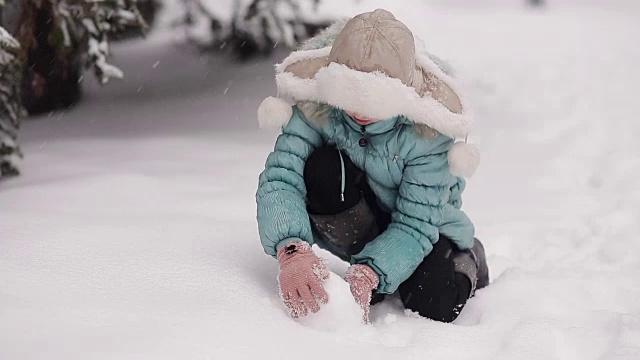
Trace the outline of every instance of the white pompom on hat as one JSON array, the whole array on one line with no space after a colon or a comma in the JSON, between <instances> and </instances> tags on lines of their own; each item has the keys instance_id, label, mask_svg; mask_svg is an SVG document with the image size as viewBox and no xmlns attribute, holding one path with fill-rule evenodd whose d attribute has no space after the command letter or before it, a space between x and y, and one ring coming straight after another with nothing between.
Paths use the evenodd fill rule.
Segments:
<instances>
[{"instance_id":1,"label":"white pompom on hat","mask_svg":"<svg viewBox=\"0 0 640 360\"><path fill-rule=\"evenodd\" d=\"M448 161L451 173L454 175L467 178L471 177L475 172L480 162L480 152L476 145L470 144L465 141L459 141L454 144L448 153Z\"/></svg>"},{"instance_id":2,"label":"white pompom on hat","mask_svg":"<svg viewBox=\"0 0 640 360\"><path fill-rule=\"evenodd\" d=\"M275 128L285 126L290 119L293 113L292 106L283 99L270 96L263 100L258 109L258 120L260 128Z\"/></svg>"}]
</instances>

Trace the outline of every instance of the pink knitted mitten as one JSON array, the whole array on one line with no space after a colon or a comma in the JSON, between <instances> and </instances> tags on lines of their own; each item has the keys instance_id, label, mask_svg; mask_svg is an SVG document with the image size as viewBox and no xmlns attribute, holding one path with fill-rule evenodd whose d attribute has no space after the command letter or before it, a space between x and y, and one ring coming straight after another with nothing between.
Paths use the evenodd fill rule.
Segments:
<instances>
[{"instance_id":1,"label":"pink knitted mitten","mask_svg":"<svg viewBox=\"0 0 640 360\"><path fill-rule=\"evenodd\" d=\"M320 307L317 301L324 303L328 302L328 296L321 283L329 278L329 271L322 259L316 256L308 243L300 241L288 244L279 250L277 255L279 263L279 275L278 275L280 295L290 315L294 318L303 317L307 315L309 310L314 313L319 311Z\"/></svg>"},{"instance_id":2,"label":"pink knitted mitten","mask_svg":"<svg viewBox=\"0 0 640 360\"><path fill-rule=\"evenodd\" d=\"M369 321L370 304L372 296L372 291L377 288L379 281L379 277L369 266L360 264L350 266L345 275L345 280L349 283L352 294L356 302L364 311L363 322L368 323Z\"/></svg>"}]
</instances>

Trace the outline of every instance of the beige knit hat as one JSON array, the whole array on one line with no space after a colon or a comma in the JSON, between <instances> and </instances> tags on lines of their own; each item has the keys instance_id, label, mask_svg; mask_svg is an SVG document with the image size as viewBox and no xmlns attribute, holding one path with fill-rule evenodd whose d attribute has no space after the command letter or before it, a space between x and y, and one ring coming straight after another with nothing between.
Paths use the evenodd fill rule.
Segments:
<instances>
[{"instance_id":1,"label":"beige knit hat","mask_svg":"<svg viewBox=\"0 0 640 360\"><path fill-rule=\"evenodd\" d=\"M358 15L347 22L337 35L332 45L317 49L296 51L275 67L279 96L290 101L315 101L353 112L368 118L382 120L403 115L415 123L425 125L451 138L466 138L472 124L472 117L468 114L466 104L455 90L454 79L442 71L431 59L425 51L417 52L412 32L390 12L380 9ZM449 161L453 174L470 177L479 161L478 150L465 143L456 143L450 152ZM290 105L280 99L267 98L259 108L258 115L261 125L284 125L292 115Z\"/></svg>"}]
</instances>

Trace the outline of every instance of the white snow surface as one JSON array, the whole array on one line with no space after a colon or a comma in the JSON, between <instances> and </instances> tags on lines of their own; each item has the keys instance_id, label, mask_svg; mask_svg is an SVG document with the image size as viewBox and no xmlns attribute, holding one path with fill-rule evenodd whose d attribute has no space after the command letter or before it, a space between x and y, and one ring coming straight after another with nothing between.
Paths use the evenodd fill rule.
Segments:
<instances>
[{"instance_id":1,"label":"white snow surface","mask_svg":"<svg viewBox=\"0 0 640 360\"><path fill-rule=\"evenodd\" d=\"M21 177L0 183L0 359L403 359L634 360L640 358L640 181L640 100L640 47L636 46L640 23L636 12L574 7L532 12L507 6L488 9L428 8L412 1L389 7L416 32L433 52L451 61L465 82L479 124L471 139L481 147L483 161L464 195L464 206L487 250L493 284L477 293L453 324L433 322L404 311L395 297L372 308L373 325L347 331L305 326L288 318L277 292L277 262L262 252L257 233L254 196L258 175L278 133L257 130L256 109L264 98L275 93L272 64L284 56L237 65L218 57L204 57L160 38L146 42L134 41L115 45L113 62L125 72L125 80L100 89L87 76L85 101L74 108L26 121L19 138L26 156ZM347 266L332 257L329 268L341 275Z\"/></svg>"}]
</instances>

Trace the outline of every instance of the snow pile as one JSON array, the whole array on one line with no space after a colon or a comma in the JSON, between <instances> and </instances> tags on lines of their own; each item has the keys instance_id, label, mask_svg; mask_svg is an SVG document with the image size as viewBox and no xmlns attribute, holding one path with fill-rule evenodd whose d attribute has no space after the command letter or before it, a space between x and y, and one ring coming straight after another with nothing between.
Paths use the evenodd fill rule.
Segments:
<instances>
[{"instance_id":1,"label":"snow pile","mask_svg":"<svg viewBox=\"0 0 640 360\"><path fill-rule=\"evenodd\" d=\"M332 272L329 278L323 285L329 296L330 301L326 304L321 304L321 310L315 314L311 314L304 318L299 319L298 322L307 327L319 330L332 331L347 331L352 330L357 331L357 327L361 326L363 315L363 311L357 304L351 294L349 284L339 276Z\"/></svg>"}]
</instances>

